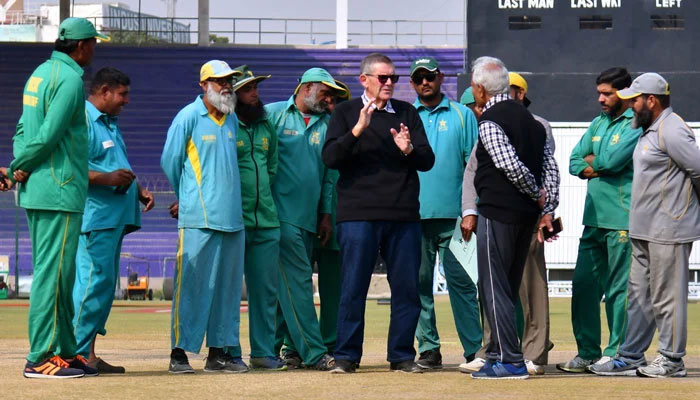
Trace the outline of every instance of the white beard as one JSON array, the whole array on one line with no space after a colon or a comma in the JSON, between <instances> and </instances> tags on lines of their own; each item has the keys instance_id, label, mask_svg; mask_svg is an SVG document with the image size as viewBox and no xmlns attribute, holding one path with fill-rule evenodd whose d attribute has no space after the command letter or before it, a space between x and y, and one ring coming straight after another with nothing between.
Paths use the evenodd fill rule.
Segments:
<instances>
[{"instance_id":1,"label":"white beard","mask_svg":"<svg viewBox=\"0 0 700 400\"><path fill-rule=\"evenodd\" d=\"M234 113L237 100L235 92L230 92L226 93L216 92L210 84L207 88L206 97L209 103L215 108L221 112L225 114L230 114Z\"/></svg>"}]
</instances>

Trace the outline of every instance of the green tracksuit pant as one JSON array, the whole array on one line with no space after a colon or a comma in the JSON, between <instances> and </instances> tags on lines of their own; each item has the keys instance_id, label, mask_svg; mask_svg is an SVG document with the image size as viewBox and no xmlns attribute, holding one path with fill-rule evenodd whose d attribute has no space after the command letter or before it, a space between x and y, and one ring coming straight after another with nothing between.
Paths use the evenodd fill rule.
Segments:
<instances>
[{"instance_id":1,"label":"green tracksuit pant","mask_svg":"<svg viewBox=\"0 0 700 400\"><path fill-rule=\"evenodd\" d=\"M299 353L304 363L309 366L314 364L328 351L322 339L314 303L312 276L313 272L311 262L314 238L314 233L284 222L280 222L280 270L278 290L279 307L277 314L277 325L276 341L279 348L285 335L289 336L294 349Z\"/></svg>"},{"instance_id":2,"label":"green tracksuit pant","mask_svg":"<svg viewBox=\"0 0 700 400\"><path fill-rule=\"evenodd\" d=\"M416 332L419 348L419 353L440 348L440 344L434 309L433 282L436 253L439 253L445 273L451 306L458 335L463 348L465 358L477 352L481 346L482 334L477 297L477 288L449 249L449 244L452 237L456 221L452 219L426 219L421 221L422 227L422 256L419 274L419 291L421 303L421 311Z\"/></svg>"},{"instance_id":3,"label":"green tracksuit pant","mask_svg":"<svg viewBox=\"0 0 700 400\"><path fill-rule=\"evenodd\" d=\"M579 357L589 360L601 358L601 337L600 306L601 297L605 294L605 305L610 336L608 345L602 353L603 355L612 357L616 355L624 339L627 325L627 289L631 260L631 249L627 231L621 231L585 226L580 242L572 284L573 288L571 309L573 330L577 345Z\"/></svg>"},{"instance_id":4,"label":"green tracksuit pant","mask_svg":"<svg viewBox=\"0 0 700 400\"><path fill-rule=\"evenodd\" d=\"M340 299L341 280L340 267L340 255L339 250L328 248L323 248L315 247L313 251L312 263L318 263L318 288L320 300L320 309L319 322L322 339L324 344L328 350L329 354L333 354L337 340L337 327L338 311ZM288 336L285 336L284 341L285 351L297 352Z\"/></svg>"},{"instance_id":5,"label":"green tracksuit pant","mask_svg":"<svg viewBox=\"0 0 700 400\"><path fill-rule=\"evenodd\" d=\"M76 280L73 293L74 309L74 330L79 354L86 358L90 356L90 347L97 334L106 335L105 325L107 321L112 307L117 280L119 276L119 265L120 255L124 233L124 225L116 228L99 230L86 233L80 235L76 261Z\"/></svg>"},{"instance_id":6,"label":"green tracksuit pant","mask_svg":"<svg viewBox=\"0 0 700 400\"><path fill-rule=\"evenodd\" d=\"M30 351L26 359L31 362L38 362L57 354L63 358L73 358L76 354L76 341L73 328L74 307L72 298L75 278L75 264L82 219L82 214L56 211L26 209L32 245L33 276L28 319L28 331Z\"/></svg>"},{"instance_id":7,"label":"green tracksuit pant","mask_svg":"<svg viewBox=\"0 0 700 400\"><path fill-rule=\"evenodd\" d=\"M245 263L244 270L248 302L250 353L251 358L272 357L276 356L275 347L275 320L278 306L279 258L280 228L274 228L269 229L245 230ZM241 357L241 347L226 348L228 352L235 357Z\"/></svg>"}]
</instances>

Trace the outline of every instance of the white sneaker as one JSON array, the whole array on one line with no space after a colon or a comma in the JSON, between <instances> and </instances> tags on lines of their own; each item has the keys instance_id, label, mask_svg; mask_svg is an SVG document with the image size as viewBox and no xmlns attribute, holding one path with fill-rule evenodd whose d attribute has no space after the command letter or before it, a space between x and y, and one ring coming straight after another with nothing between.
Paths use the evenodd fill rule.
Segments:
<instances>
[{"instance_id":1,"label":"white sneaker","mask_svg":"<svg viewBox=\"0 0 700 400\"><path fill-rule=\"evenodd\" d=\"M592 366L595 365L599 367L613 360L613 357L605 356L603 356L594 363L586 366L585 368L586 372L589 372L594 373L591 369Z\"/></svg>"},{"instance_id":2,"label":"white sneaker","mask_svg":"<svg viewBox=\"0 0 700 400\"><path fill-rule=\"evenodd\" d=\"M525 360L525 364L529 375L544 375L545 371L544 369L544 365L535 364L533 361L529 360Z\"/></svg>"},{"instance_id":3,"label":"white sneaker","mask_svg":"<svg viewBox=\"0 0 700 400\"><path fill-rule=\"evenodd\" d=\"M675 361L663 355L660 355L648 366L641 367L636 370L636 376L647 377L661 378L672 377L684 377L688 375L682 359Z\"/></svg>"},{"instance_id":4,"label":"white sneaker","mask_svg":"<svg viewBox=\"0 0 700 400\"><path fill-rule=\"evenodd\" d=\"M459 372L466 373L477 372L482 368L486 361L482 358L478 358L478 357L476 358L470 362L461 363L458 368Z\"/></svg>"}]
</instances>

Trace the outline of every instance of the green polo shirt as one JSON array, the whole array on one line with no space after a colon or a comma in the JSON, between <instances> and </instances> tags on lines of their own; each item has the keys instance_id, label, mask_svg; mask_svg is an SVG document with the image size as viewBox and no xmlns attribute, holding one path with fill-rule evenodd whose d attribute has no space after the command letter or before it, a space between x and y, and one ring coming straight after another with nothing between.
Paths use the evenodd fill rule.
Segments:
<instances>
[{"instance_id":1,"label":"green polo shirt","mask_svg":"<svg viewBox=\"0 0 700 400\"><path fill-rule=\"evenodd\" d=\"M74 60L64 53L54 51L49 59L40 65L31 75L25 86L23 94L23 111L13 141L13 151L15 158L11 163L8 172L10 177L15 169L32 173L27 182L19 187L19 205L27 209L51 210L83 213L88 185L88 141L85 111L85 98L82 78L83 70Z\"/></svg>"},{"instance_id":2,"label":"green polo shirt","mask_svg":"<svg viewBox=\"0 0 700 400\"><path fill-rule=\"evenodd\" d=\"M589 164L583 159L590 154L596 155L591 168L601 176L588 180L583 219L583 225L588 226L616 230L629 230L629 214L633 173L632 155L639 137L642 133L642 129L633 129L630 125L634 114L632 109L627 109L621 115L614 119L603 113L591 122L590 126L572 151L570 159L569 171L572 175L579 176Z\"/></svg>"},{"instance_id":3,"label":"green polo shirt","mask_svg":"<svg viewBox=\"0 0 700 400\"><path fill-rule=\"evenodd\" d=\"M293 95L289 100L265 105L268 121L275 127L278 138L278 172L273 185L273 194L280 222L285 222L314 233L317 231L317 213L330 213L332 196L334 188L334 174L330 173L321 159L321 153L325 140L329 116L325 113L312 115L307 125L295 104Z\"/></svg>"},{"instance_id":4,"label":"green polo shirt","mask_svg":"<svg viewBox=\"0 0 700 400\"><path fill-rule=\"evenodd\" d=\"M461 215L461 203L463 172L473 147L478 139L478 125L474 114L465 106L450 100L444 94L442 100L435 108L430 109L424 105L417 99L414 104L422 121L429 143L435 155L435 164L431 170L424 172L418 172L420 183L420 214L422 219L431 219L446 218L455 219Z\"/></svg>"}]
</instances>

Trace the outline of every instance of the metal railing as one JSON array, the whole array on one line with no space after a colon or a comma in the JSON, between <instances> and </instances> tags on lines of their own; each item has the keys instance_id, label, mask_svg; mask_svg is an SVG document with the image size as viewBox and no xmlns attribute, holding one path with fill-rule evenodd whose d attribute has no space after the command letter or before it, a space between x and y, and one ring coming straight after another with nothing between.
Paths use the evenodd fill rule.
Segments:
<instances>
[{"instance_id":1,"label":"metal railing","mask_svg":"<svg viewBox=\"0 0 700 400\"><path fill-rule=\"evenodd\" d=\"M335 19L255 18L210 17L209 23L213 42L220 44L244 44L261 45L265 44L294 45L316 45L331 44L335 42ZM398 46L447 45L464 46L463 20L348 20L348 38L351 45L377 45ZM189 43L196 43L198 34L198 18L164 18L148 16L136 17L121 16L117 17L103 16L100 17L88 17L100 30L117 37L117 42L125 42L118 37L130 35L126 41L135 42L133 35L140 38L140 42L184 43L176 37L189 36ZM151 28L157 22L158 29Z\"/></svg>"}]
</instances>

